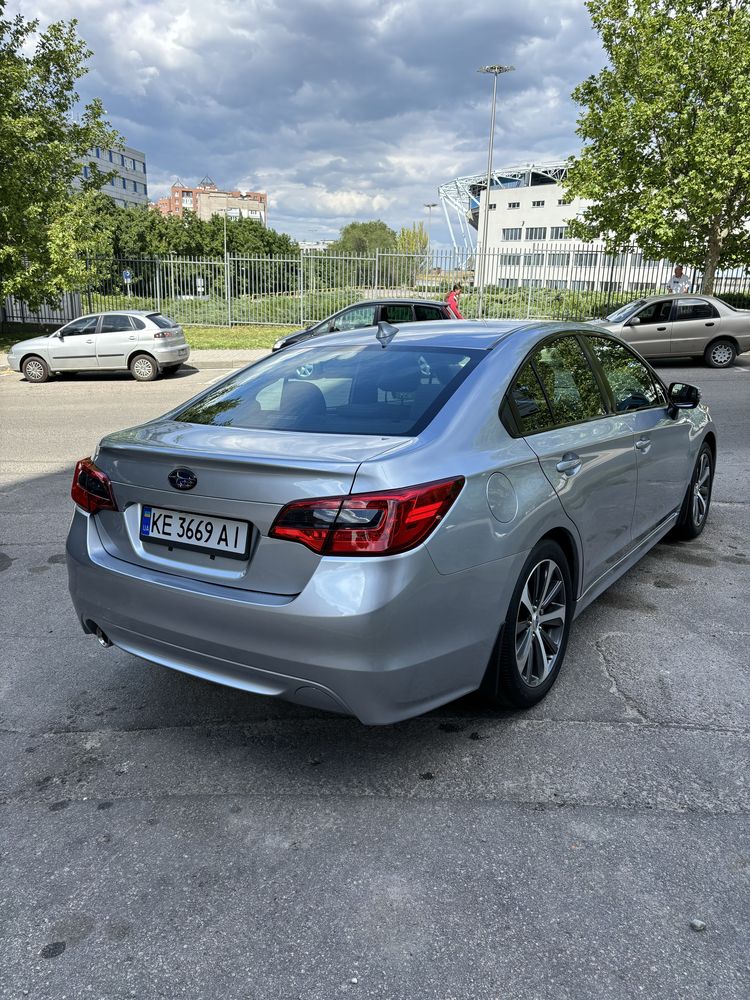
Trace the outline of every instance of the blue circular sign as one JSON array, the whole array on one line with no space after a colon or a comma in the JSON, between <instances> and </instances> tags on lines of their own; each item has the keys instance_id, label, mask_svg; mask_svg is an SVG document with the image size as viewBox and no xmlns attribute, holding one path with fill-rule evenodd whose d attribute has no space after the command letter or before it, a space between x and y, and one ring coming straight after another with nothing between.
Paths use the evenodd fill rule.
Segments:
<instances>
[{"instance_id":1,"label":"blue circular sign","mask_svg":"<svg viewBox=\"0 0 750 1000\"><path fill-rule=\"evenodd\" d=\"M132 274L130 270L124 270L122 273L123 280L129 283L132 279Z\"/></svg>"}]
</instances>

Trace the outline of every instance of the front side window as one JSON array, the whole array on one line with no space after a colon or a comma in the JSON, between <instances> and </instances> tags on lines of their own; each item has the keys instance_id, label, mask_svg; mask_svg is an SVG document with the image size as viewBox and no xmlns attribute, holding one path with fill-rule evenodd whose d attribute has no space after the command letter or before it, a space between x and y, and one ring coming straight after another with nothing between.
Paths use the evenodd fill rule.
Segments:
<instances>
[{"instance_id":1,"label":"front side window","mask_svg":"<svg viewBox=\"0 0 750 1000\"><path fill-rule=\"evenodd\" d=\"M130 319L127 315L119 314L107 314L102 317L102 321L100 333L124 331L132 329Z\"/></svg>"},{"instance_id":2,"label":"front side window","mask_svg":"<svg viewBox=\"0 0 750 1000\"><path fill-rule=\"evenodd\" d=\"M330 331L347 331L375 325L375 306L359 306L347 310L332 319L329 326Z\"/></svg>"},{"instance_id":3,"label":"front side window","mask_svg":"<svg viewBox=\"0 0 750 1000\"><path fill-rule=\"evenodd\" d=\"M672 300L666 299L651 303L637 313L637 317L641 325L648 324L664 323L668 321L672 306Z\"/></svg>"},{"instance_id":4,"label":"front side window","mask_svg":"<svg viewBox=\"0 0 750 1000\"><path fill-rule=\"evenodd\" d=\"M715 318L719 315L717 310L708 302L704 300L688 299L677 299L674 321L679 322L694 320L699 320Z\"/></svg>"},{"instance_id":5,"label":"front side window","mask_svg":"<svg viewBox=\"0 0 750 1000\"><path fill-rule=\"evenodd\" d=\"M89 334L93 332L96 328L98 317L86 317L75 320L63 328L60 332L64 337L76 335Z\"/></svg>"},{"instance_id":6,"label":"front side window","mask_svg":"<svg viewBox=\"0 0 750 1000\"><path fill-rule=\"evenodd\" d=\"M486 352L468 349L390 344L386 351L373 339L373 344L351 346L305 347L278 352L204 393L172 416L175 421L241 428L321 433L407 436L418 433L434 417Z\"/></svg>"},{"instance_id":7,"label":"front side window","mask_svg":"<svg viewBox=\"0 0 750 1000\"><path fill-rule=\"evenodd\" d=\"M613 396L614 408L616 412L623 412L667 405L663 391L646 366L623 345L616 341L601 337L591 337L586 340L602 369Z\"/></svg>"},{"instance_id":8,"label":"front side window","mask_svg":"<svg viewBox=\"0 0 750 1000\"><path fill-rule=\"evenodd\" d=\"M645 300L637 300L639 301L629 303L621 307L605 317L608 322L617 323L623 322L637 310L642 304L643 306Z\"/></svg>"},{"instance_id":9,"label":"front side window","mask_svg":"<svg viewBox=\"0 0 750 1000\"><path fill-rule=\"evenodd\" d=\"M532 362L550 405L555 426L572 424L605 415L606 408L588 360L576 338L572 336L558 338L546 344L532 356Z\"/></svg>"}]
</instances>

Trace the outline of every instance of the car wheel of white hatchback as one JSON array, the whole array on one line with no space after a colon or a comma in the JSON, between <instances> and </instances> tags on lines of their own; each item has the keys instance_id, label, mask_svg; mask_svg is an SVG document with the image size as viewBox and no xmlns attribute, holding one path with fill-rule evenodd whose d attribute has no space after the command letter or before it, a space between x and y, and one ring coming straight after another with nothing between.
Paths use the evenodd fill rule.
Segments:
<instances>
[{"instance_id":1,"label":"car wheel of white hatchback","mask_svg":"<svg viewBox=\"0 0 750 1000\"><path fill-rule=\"evenodd\" d=\"M144 382L155 380L159 373L159 369L155 360L149 356L144 354L135 356L130 363L130 370L134 379Z\"/></svg>"},{"instance_id":2,"label":"car wheel of white hatchback","mask_svg":"<svg viewBox=\"0 0 750 1000\"><path fill-rule=\"evenodd\" d=\"M44 360L36 356L33 356L26 359L23 364L22 368L25 379L31 383L43 383L48 380L50 373L49 368Z\"/></svg>"}]
</instances>

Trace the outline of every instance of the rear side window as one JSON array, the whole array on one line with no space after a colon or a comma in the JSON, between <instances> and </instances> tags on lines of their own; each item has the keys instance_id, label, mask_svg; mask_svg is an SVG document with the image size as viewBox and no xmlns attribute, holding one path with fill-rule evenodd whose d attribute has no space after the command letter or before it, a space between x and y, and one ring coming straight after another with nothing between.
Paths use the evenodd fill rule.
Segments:
<instances>
[{"instance_id":1,"label":"rear side window","mask_svg":"<svg viewBox=\"0 0 750 1000\"><path fill-rule=\"evenodd\" d=\"M415 304L414 308L417 321L424 321L441 320L446 318L443 310L438 307Z\"/></svg>"},{"instance_id":2,"label":"rear side window","mask_svg":"<svg viewBox=\"0 0 750 1000\"><path fill-rule=\"evenodd\" d=\"M385 350L377 343L371 346L327 347L302 347L275 354L200 396L173 416L176 421L243 428L368 435L410 435L418 433L442 408L473 367L480 361L485 352L452 348L390 346Z\"/></svg>"},{"instance_id":3,"label":"rear side window","mask_svg":"<svg viewBox=\"0 0 750 1000\"><path fill-rule=\"evenodd\" d=\"M133 327L137 330L142 330L146 328L146 324L138 317L131 316L131 320Z\"/></svg>"},{"instance_id":4,"label":"rear side window","mask_svg":"<svg viewBox=\"0 0 750 1000\"><path fill-rule=\"evenodd\" d=\"M381 308L381 315L382 319L391 324L406 323L412 322L414 318L411 305L407 304L384 304Z\"/></svg>"},{"instance_id":5,"label":"rear side window","mask_svg":"<svg viewBox=\"0 0 750 1000\"><path fill-rule=\"evenodd\" d=\"M676 322L692 320L708 319L718 317L719 313L712 304L704 300L686 299L678 299L674 318Z\"/></svg>"},{"instance_id":6,"label":"rear side window","mask_svg":"<svg viewBox=\"0 0 750 1000\"><path fill-rule=\"evenodd\" d=\"M533 364L551 408L556 425L572 424L604 415L606 410L599 388L587 359L577 339L571 336L558 338L542 347L533 357Z\"/></svg>"},{"instance_id":7,"label":"rear side window","mask_svg":"<svg viewBox=\"0 0 750 1000\"><path fill-rule=\"evenodd\" d=\"M514 406L520 431L525 435L541 431L553 425L554 421L541 385L532 366L529 361L521 370L510 391L510 397Z\"/></svg>"},{"instance_id":8,"label":"rear side window","mask_svg":"<svg viewBox=\"0 0 750 1000\"><path fill-rule=\"evenodd\" d=\"M612 393L615 412L622 412L666 405L664 393L645 365L623 345L613 340L601 337L588 337L587 342L601 368Z\"/></svg>"},{"instance_id":9,"label":"rear side window","mask_svg":"<svg viewBox=\"0 0 750 1000\"><path fill-rule=\"evenodd\" d=\"M132 330L130 317L122 314L105 314L102 318L100 333L127 331Z\"/></svg>"},{"instance_id":10,"label":"rear side window","mask_svg":"<svg viewBox=\"0 0 750 1000\"><path fill-rule=\"evenodd\" d=\"M165 329L172 328L178 325L174 321L160 314L156 313L154 314L149 314L147 318L160 328Z\"/></svg>"}]
</instances>

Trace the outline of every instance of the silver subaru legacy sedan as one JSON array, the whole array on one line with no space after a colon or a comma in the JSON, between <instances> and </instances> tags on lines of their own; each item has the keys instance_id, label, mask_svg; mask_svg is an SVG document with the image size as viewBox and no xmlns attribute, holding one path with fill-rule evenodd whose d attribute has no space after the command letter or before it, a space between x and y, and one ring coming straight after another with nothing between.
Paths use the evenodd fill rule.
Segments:
<instances>
[{"instance_id":1,"label":"silver subaru legacy sedan","mask_svg":"<svg viewBox=\"0 0 750 1000\"><path fill-rule=\"evenodd\" d=\"M708 514L717 447L714 426L695 386L676 383L667 388L650 366L619 339L584 324L499 322L447 324L438 321L400 335L394 326L329 335L273 355L214 385L165 416L108 436L76 468L71 492L76 505L67 543L69 587L83 630L149 661L248 691L356 716L365 724L388 724L426 711L481 687L495 703L528 708L546 695L561 670L572 619L671 530L688 539L700 535Z\"/></svg>"}]
</instances>

